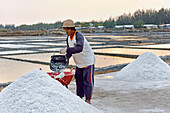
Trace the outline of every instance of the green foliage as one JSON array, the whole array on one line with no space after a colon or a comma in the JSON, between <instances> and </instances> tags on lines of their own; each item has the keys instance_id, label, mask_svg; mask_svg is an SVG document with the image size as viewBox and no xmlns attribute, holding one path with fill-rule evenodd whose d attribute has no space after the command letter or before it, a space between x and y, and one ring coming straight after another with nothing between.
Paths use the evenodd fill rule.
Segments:
<instances>
[{"instance_id":1,"label":"green foliage","mask_svg":"<svg viewBox=\"0 0 170 113\"><path fill-rule=\"evenodd\" d=\"M75 22L75 25L80 25L82 23L80 22Z\"/></svg>"},{"instance_id":2,"label":"green foliage","mask_svg":"<svg viewBox=\"0 0 170 113\"><path fill-rule=\"evenodd\" d=\"M108 20L104 21L103 26L106 28L113 28L115 25L115 20L110 17Z\"/></svg>"},{"instance_id":3,"label":"green foliage","mask_svg":"<svg viewBox=\"0 0 170 113\"><path fill-rule=\"evenodd\" d=\"M139 20L133 23L133 24L135 28L142 28L142 25L146 24L141 20Z\"/></svg>"},{"instance_id":4,"label":"green foliage","mask_svg":"<svg viewBox=\"0 0 170 113\"><path fill-rule=\"evenodd\" d=\"M83 22L82 24L81 22L81 27L90 27L90 23L88 22Z\"/></svg>"},{"instance_id":5,"label":"green foliage","mask_svg":"<svg viewBox=\"0 0 170 113\"><path fill-rule=\"evenodd\" d=\"M5 25L4 29L5 28L7 29L11 29L15 28L15 25Z\"/></svg>"},{"instance_id":6,"label":"green foliage","mask_svg":"<svg viewBox=\"0 0 170 113\"><path fill-rule=\"evenodd\" d=\"M163 8L159 10L158 11L150 9L146 10L140 10L140 9L136 11L132 14L128 13L130 14L124 14L118 17L116 21L117 24L120 25L137 24L138 22L138 24L143 21L146 24L158 24L156 25L164 23L170 23L170 9L165 9ZM140 20L142 21L139 21Z\"/></svg>"},{"instance_id":7,"label":"green foliage","mask_svg":"<svg viewBox=\"0 0 170 113\"><path fill-rule=\"evenodd\" d=\"M62 26L62 22L59 21L53 24L51 23L52 24L39 23L31 25L21 25L17 27L21 30L43 30L56 29Z\"/></svg>"},{"instance_id":8,"label":"green foliage","mask_svg":"<svg viewBox=\"0 0 170 113\"><path fill-rule=\"evenodd\" d=\"M5 27L1 24L0 23L0 28L4 28Z\"/></svg>"},{"instance_id":9,"label":"green foliage","mask_svg":"<svg viewBox=\"0 0 170 113\"><path fill-rule=\"evenodd\" d=\"M101 21L97 21L93 20L89 23L93 24L94 27L103 26L103 22Z\"/></svg>"},{"instance_id":10,"label":"green foliage","mask_svg":"<svg viewBox=\"0 0 170 113\"><path fill-rule=\"evenodd\" d=\"M116 24L119 25L128 25L132 23L132 19L131 16L132 18L131 13L127 14L124 14L118 17L117 21L116 19Z\"/></svg>"}]
</instances>

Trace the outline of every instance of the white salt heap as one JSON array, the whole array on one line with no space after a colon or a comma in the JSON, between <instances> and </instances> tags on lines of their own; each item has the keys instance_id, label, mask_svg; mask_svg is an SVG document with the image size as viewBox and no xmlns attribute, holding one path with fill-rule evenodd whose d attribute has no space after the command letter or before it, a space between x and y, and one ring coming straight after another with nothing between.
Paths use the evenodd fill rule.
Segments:
<instances>
[{"instance_id":1,"label":"white salt heap","mask_svg":"<svg viewBox=\"0 0 170 113\"><path fill-rule=\"evenodd\" d=\"M0 113L101 113L101 111L86 103L81 99L77 96L72 93L58 82L58 81L53 79L48 75L44 72L39 70L34 70L30 72L29 72L21 77L10 85L0 92Z\"/></svg>"},{"instance_id":2,"label":"white salt heap","mask_svg":"<svg viewBox=\"0 0 170 113\"><path fill-rule=\"evenodd\" d=\"M127 81L132 81L136 82L141 81L160 81L168 79L170 79L170 66L167 64L161 59L158 56L151 52L147 52L139 56L136 60L132 62L121 70L121 71L116 74L115 79Z\"/></svg>"}]
</instances>

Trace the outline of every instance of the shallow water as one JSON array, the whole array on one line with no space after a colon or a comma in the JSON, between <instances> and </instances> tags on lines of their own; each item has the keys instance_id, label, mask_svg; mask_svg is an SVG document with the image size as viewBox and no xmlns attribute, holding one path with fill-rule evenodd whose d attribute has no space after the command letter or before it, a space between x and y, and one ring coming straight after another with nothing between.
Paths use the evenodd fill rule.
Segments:
<instances>
[{"instance_id":1,"label":"shallow water","mask_svg":"<svg viewBox=\"0 0 170 113\"><path fill-rule=\"evenodd\" d=\"M153 45L149 45L137 46L128 46L131 47L142 47L155 48L170 48L170 44L155 44Z\"/></svg>"},{"instance_id":2,"label":"shallow water","mask_svg":"<svg viewBox=\"0 0 170 113\"><path fill-rule=\"evenodd\" d=\"M66 44L63 40L63 43L32 43L30 44L39 45L43 45L48 46L52 45L61 46L66 46Z\"/></svg>"},{"instance_id":3,"label":"shallow water","mask_svg":"<svg viewBox=\"0 0 170 113\"><path fill-rule=\"evenodd\" d=\"M37 64L30 63L17 61L10 60L0 59L0 83L2 83L16 80L17 79L23 75L24 74L30 71L35 69L39 69L42 68L44 72L50 71L49 66Z\"/></svg>"},{"instance_id":4,"label":"shallow water","mask_svg":"<svg viewBox=\"0 0 170 113\"><path fill-rule=\"evenodd\" d=\"M115 65L119 64L128 63L136 59L125 58L117 57L109 56L99 55L95 55L95 67L107 67L105 66ZM10 58L26 59L37 61L48 62L50 62L51 56L53 55L55 54L54 53L40 53L42 54L23 55L17 55L7 56ZM70 66L71 65L75 65L73 58L71 57L69 61ZM57 55L59 55L59 53L55 53L56 56Z\"/></svg>"},{"instance_id":5,"label":"shallow water","mask_svg":"<svg viewBox=\"0 0 170 113\"><path fill-rule=\"evenodd\" d=\"M35 64L31 63L16 61L10 60L0 59L0 78L0 83L4 82L13 81L15 80L24 74L34 69L41 69L46 72L52 72L49 67L48 65ZM106 56L100 55L95 55L95 67L103 67L113 65L119 64L128 63L136 59L123 58L117 57ZM52 53L44 53L42 54L24 55L17 55L7 56L10 58L27 59L34 61L50 62L51 56L54 54ZM71 65L75 65L73 58L71 58L69 64ZM68 69L64 71L69 71L69 69Z\"/></svg>"},{"instance_id":6,"label":"shallow water","mask_svg":"<svg viewBox=\"0 0 170 113\"><path fill-rule=\"evenodd\" d=\"M58 51L63 47L58 47L56 46L61 46L65 47L66 46L66 42L65 41L66 37L64 36L53 37L43 36L28 36L24 37L0 37L0 56L4 57L13 58L24 60L38 61L43 62L49 63L51 57L54 53L53 52L49 53L46 53L46 51L51 52L49 51ZM101 35L87 35L89 36L85 36L89 41L89 43L93 48L100 47L126 46L135 47L139 47L160 48L170 48L170 44L155 44L151 42L139 43L133 43L136 41L148 41L149 38L146 37L144 38L136 36L121 36ZM0 59L0 83L5 82L13 81L15 80L24 74L34 69L38 69L42 68L43 71L47 72L51 72L51 71L48 65L44 65L31 63L20 61L19 61ZM152 52L159 56L170 55L170 51L166 50L141 49L119 48L108 48L104 49L93 49L94 52L105 53L129 54L132 55L139 55L145 52ZM112 65L122 64L131 62L135 60L136 59L125 58L113 56L95 55L95 67L104 67ZM75 65L75 64L72 57L70 60L70 65ZM37 52L43 52L45 53L27 54L22 54L25 53L34 53ZM129 45L125 45L123 42L129 41ZM4 55L7 54L17 54L18 52L18 55ZM113 42L108 45L105 43L109 43L111 41ZM114 45L114 41L115 41L119 42ZM67 69L64 71L68 71L71 69ZM60 53L56 52L55 54L59 54ZM135 46L129 46L131 45L137 45ZM21 48L25 50L20 50ZM94 45L94 44L98 44L99 45ZM47 48L47 47L51 47L52 48Z\"/></svg>"},{"instance_id":7,"label":"shallow water","mask_svg":"<svg viewBox=\"0 0 170 113\"><path fill-rule=\"evenodd\" d=\"M22 50L16 50L14 51L0 51L1 56L2 55L7 54L14 54L19 53L17 54L22 53L31 53L35 51Z\"/></svg>"},{"instance_id":8,"label":"shallow water","mask_svg":"<svg viewBox=\"0 0 170 113\"><path fill-rule=\"evenodd\" d=\"M7 48L21 48L34 47L42 47L40 46L34 45L30 45L16 44L0 44L0 47Z\"/></svg>"},{"instance_id":9,"label":"shallow water","mask_svg":"<svg viewBox=\"0 0 170 113\"><path fill-rule=\"evenodd\" d=\"M144 49L135 49L121 48L109 48L105 49L98 49L94 50L94 52L109 53L125 54L134 55L140 55L146 52L152 52L159 56L170 55L170 51L168 50L158 50Z\"/></svg>"}]
</instances>

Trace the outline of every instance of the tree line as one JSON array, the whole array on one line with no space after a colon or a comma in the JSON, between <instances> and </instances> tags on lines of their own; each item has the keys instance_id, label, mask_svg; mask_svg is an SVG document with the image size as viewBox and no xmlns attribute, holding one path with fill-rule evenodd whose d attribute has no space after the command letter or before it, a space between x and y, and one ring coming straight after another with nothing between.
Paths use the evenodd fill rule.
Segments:
<instances>
[{"instance_id":1,"label":"tree line","mask_svg":"<svg viewBox=\"0 0 170 113\"><path fill-rule=\"evenodd\" d=\"M141 25L148 24L155 24L159 25L165 23L170 23L170 9L161 8L160 10L150 9L145 10L143 9L141 10L139 9L132 14L130 13L126 14L126 13L115 18L110 17L109 19L102 21L97 21L93 20L90 22L75 22L75 25L81 25L81 27L90 28L88 27L93 27L104 26L106 28L114 28L116 24L117 25L133 25L137 28L139 28L143 26ZM17 28L21 30L43 30L43 29L47 30L52 29L56 29L61 27L63 23L61 21L57 21L57 22L49 24L45 23L39 23L31 25L22 25L14 27L16 26L14 25L8 25L2 26L4 25L0 24L0 29L3 28L10 29Z\"/></svg>"},{"instance_id":2,"label":"tree line","mask_svg":"<svg viewBox=\"0 0 170 113\"><path fill-rule=\"evenodd\" d=\"M132 14L131 13L125 14L124 14L120 16L116 19L116 24L119 25L130 25L130 24L135 26L136 27L142 27L139 25L148 24L153 24L160 25L164 23L170 23L170 9L161 8L161 9L157 11L158 10L153 9L141 10L140 9L136 11Z\"/></svg>"}]
</instances>

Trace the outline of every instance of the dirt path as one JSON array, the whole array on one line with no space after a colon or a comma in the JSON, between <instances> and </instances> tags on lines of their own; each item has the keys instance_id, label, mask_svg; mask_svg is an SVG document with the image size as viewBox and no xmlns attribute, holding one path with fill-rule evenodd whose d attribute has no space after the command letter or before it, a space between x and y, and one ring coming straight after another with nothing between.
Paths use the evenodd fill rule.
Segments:
<instances>
[{"instance_id":1,"label":"dirt path","mask_svg":"<svg viewBox=\"0 0 170 113\"><path fill-rule=\"evenodd\" d=\"M149 83L147 89L145 85L142 89L141 87L144 85L138 86L133 86L133 84L134 83L127 83L129 84L124 83L121 85L123 83L116 82L112 80L108 79L105 80L98 80L95 81L99 83L97 83L95 88L93 92L92 104L91 105L105 112L106 113L170 113L170 88L168 84L166 83L160 85L164 88L156 88L156 89L153 87L157 87L157 85L151 87ZM69 90L75 93L75 82L72 82L69 87ZM112 88L110 87L118 87L116 88L110 89ZM106 87L106 91L105 89L102 89ZM134 84L134 85L138 85L136 84ZM167 86L167 87L163 87L165 86ZM109 83L109 88L108 86ZM126 88L127 86L127 90Z\"/></svg>"},{"instance_id":2,"label":"dirt path","mask_svg":"<svg viewBox=\"0 0 170 113\"><path fill-rule=\"evenodd\" d=\"M146 89L126 91L124 90L108 91L104 91L100 89L96 88L94 92L94 101L92 105L99 109L106 112L107 113L147 113L169 113L170 111L170 88L166 89L150 90Z\"/></svg>"}]
</instances>

